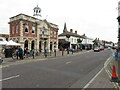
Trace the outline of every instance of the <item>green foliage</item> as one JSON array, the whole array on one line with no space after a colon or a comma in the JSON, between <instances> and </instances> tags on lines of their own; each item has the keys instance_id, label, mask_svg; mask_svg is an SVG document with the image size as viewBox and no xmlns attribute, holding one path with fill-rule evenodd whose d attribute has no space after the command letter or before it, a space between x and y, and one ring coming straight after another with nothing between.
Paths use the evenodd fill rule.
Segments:
<instances>
[{"instance_id":1,"label":"green foliage","mask_svg":"<svg viewBox=\"0 0 120 90\"><path fill-rule=\"evenodd\" d=\"M77 39L77 43L81 43L83 41L81 39Z\"/></svg>"},{"instance_id":2,"label":"green foliage","mask_svg":"<svg viewBox=\"0 0 120 90\"><path fill-rule=\"evenodd\" d=\"M98 41L96 40L93 41L94 45L98 45Z\"/></svg>"}]
</instances>

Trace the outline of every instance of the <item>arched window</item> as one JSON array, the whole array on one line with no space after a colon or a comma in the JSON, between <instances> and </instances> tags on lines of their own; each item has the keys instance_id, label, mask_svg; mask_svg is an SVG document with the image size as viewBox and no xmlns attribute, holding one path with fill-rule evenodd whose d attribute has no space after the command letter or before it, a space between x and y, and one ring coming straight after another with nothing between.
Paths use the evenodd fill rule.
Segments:
<instances>
[{"instance_id":1,"label":"arched window","mask_svg":"<svg viewBox=\"0 0 120 90\"><path fill-rule=\"evenodd\" d=\"M25 24L25 33L28 33L28 24Z\"/></svg>"},{"instance_id":2,"label":"arched window","mask_svg":"<svg viewBox=\"0 0 120 90\"><path fill-rule=\"evenodd\" d=\"M12 34L14 34L14 25L12 25Z\"/></svg>"},{"instance_id":3,"label":"arched window","mask_svg":"<svg viewBox=\"0 0 120 90\"><path fill-rule=\"evenodd\" d=\"M27 39L24 43L24 47L26 48L27 47L28 49L28 41Z\"/></svg>"},{"instance_id":4,"label":"arched window","mask_svg":"<svg viewBox=\"0 0 120 90\"><path fill-rule=\"evenodd\" d=\"M35 26L32 26L32 34L35 34Z\"/></svg>"},{"instance_id":5,"label":"arched window","mask_svg":"<svg viewBox=\"0 0 120 90\"><path fill-rule=\"evenodd\" d=\"M16 26L16 33L18 33L18 23Z\"/></svg>"}]
</instances>

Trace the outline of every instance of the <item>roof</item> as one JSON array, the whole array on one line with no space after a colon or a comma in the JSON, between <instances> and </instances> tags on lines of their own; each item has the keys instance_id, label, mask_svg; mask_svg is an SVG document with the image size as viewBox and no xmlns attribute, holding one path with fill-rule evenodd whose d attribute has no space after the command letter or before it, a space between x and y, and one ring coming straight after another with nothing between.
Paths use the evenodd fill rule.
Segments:
<instances>
[{"instance_id":1,"label":"roof","mask_svg":"<svg viewBox=\"0 0 120 90\"><path fill-rule=\"evenodd\" d=\"M1 35L8 35L9 37L9 34L0 34Z\"/></svg>"},{"instance_id":2,"label":"roof","mask_svg":"<svg viewBox=\"0 0 120 90\"><path fill-rule=\"evenodd\" d=\"M9 18L11 19L15 17L19 17L17 16L23 15L29 17L36 19L38 18L35 18L35 17L24 14L21 13L15 16Z\"/></svg>"},{"instance_id":3,"label":"roof","mask_svg":"<svg viewBox=\"0 0 120 90\"><path fill-rule=\"evenodd\" d=\"M81 37L82 38L81 36L75 33L70 32L66 31L66 32L60 34L57 36L65 36L69 34L71 36L77 37Z\"/></svg>"},{"instance_id":4,"label":"roof","mask_svg":"<svg viewBox=\"0 0 120 90\"><path fill-rule=\"evenodd\" d=\"M22 14L19 14L10 18L11 19L15 17L17 17L21 15L23 15L27 17L28 17L41 21L43 21L50 27L58 28L58 25L52 23L47 21L46 19L43 20L36 18L35 17L24 14L20 13Z\"/></svg>"}]
</instances>

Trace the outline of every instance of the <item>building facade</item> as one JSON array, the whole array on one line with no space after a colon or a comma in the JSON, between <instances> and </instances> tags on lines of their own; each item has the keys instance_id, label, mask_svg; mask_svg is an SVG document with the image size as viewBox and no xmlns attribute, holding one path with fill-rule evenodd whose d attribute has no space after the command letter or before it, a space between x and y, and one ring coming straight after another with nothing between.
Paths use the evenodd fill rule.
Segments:
<instances>
[{"instance_id":1,"label":"building facade","mask_svg":"<svg viewBox=\"0 0 120 90\"><path fill-rule=\"evenodd\" d=\"M70 44L68 45L71 50L71 48L74 49L88 49L88 50L93 48L93 39L92 38L88 38L88 37L84 35L86 34L82 35L79 35L76 30L74 33L72 28L71 30L70 28L70 31L67 30L66 23L64 25L63 33L62 33L57 36L59 36L59 40L60 44L59 42L59 48L63 46L62 45L61 43L65 44L63 43ZM69 38L67 37L69 34Z\"/></svg>"},{"instance_id":2,"label":"building facade","mask_svg":"<svg viewBox=\"0 0 120 90\"><path fill-rule=\"evenodd\" d=\"M58 35L59 37L59 48L63 47L62 46L62 44L67 44L63 46L68 46L65 48L76 49L81 48L81 43L77 41L79 40L77 39L81 40L84 38L82 37L78 34L77 35L77 31L73 32L73 29L70 29L70 31L67 30L66 23L64 25L63 33L62 33Z\"/></svg>"},{"instance_id":3,"label":"building facade","mask_svg":"<svg viewBox=\"0 0 120 90\"><path fill-rule=\"evenodd\" d=\"M68 42L69 42L70 46L69 44L69 48L72 48L77 49L78 40L77 42L77 40L81 38L80 35L77 34L77 32L76 30L74 34L73 31L73 29L70 29L70 33L69 31L64 32L61 34L59 34L59 40L64 40ZM69 39L68 37L67 39L67 35L70 35Z\"/></svg>"},{"instance_id":4,"label":"building facade","mask_svg":"<svg viewBox=\"0 0 120 90\"><path fill-rule=\"evenodd\" d=\"M53 51L54 51L54 47L55 48L57 49L58 45L58 26L55 24L53 24L49 22L45 19L46 20L41 20L34 17L23 14L19 14L19 15L14 16L10 18L9 27L10 25L10 40L12 40L21 44L23 45L21 46L23 49L27 47L29 50L34 49L36 51L44 52L44 49L47 48L48 52Z\"/></svg>"}]
</instances>

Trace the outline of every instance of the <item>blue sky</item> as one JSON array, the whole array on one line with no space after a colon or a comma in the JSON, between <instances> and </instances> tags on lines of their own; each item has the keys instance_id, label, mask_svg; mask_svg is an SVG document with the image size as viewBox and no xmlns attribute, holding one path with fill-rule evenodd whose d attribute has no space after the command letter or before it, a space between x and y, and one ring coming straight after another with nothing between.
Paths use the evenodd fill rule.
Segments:
<instances>
[{"instance_id":1,"label":"blue sky","mask_svg":"<svg viewBox=\"0 0 120 90\"><path fill-rule=\"evenodd\" d=\"M59 34L62 33L65 21L67 25L67 29L73 29L73 31L77 30L78 32L78 34L83 35L84 33L89 37L94 39L95 37L102 39L100 40L105 40L110 41L117 42L118 29L118 25L117 21L118 13L117 6L118 8L118 1L120 0L1 0L0 3L0 9L1 13L0 20L1 20L0 25L0 33L9 33L9 26L8 21L9 23L9 18L16 15L21 13L26 14L32 16L33 14L33 8L37 6L37 4L42 9L41 13L42 17L39 19L45 19L47 15L47 20L50 22L57 24L59 27Z\"/></svg>"}]
</instances>

